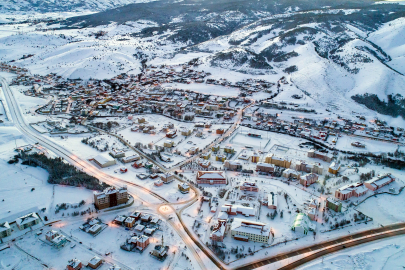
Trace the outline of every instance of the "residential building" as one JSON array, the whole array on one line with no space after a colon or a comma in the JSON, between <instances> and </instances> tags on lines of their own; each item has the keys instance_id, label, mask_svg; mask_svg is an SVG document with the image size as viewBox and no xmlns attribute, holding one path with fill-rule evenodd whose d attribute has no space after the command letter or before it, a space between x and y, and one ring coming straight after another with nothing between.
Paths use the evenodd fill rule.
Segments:
<instances>
[{"instance_id":1,"label":"residential building","mask_svg":"<svg viewBox=\"0 0 405 270\"><path fill-rule=\"evenodd\" d=\"M132 228L134 225L136 220L134 219L136 218L129 217L125 219L125 226L129 228Z\"/></svg>"},{"instance_id":2,"label":"residential building","mask_svg":"<svg viewBox=\"0 0 405 270\"><path fill-rule=\"evenodd\" d=\"M302 176L300 176L300 184L306 187L310 186L312 184L317 182L318 180L318 175L314 173L310 173Z\"/></svg>"},{"instance_id":3,"label":"residential building","mask_svg":"<svg viewBox=\"0 0 405 270\"><path fill-rule=\"evenodd\" d=\"M270 192L268 195L267 201L267 205L269 209L277 209L277 193L273 192Z\"/></svg>"},{"instance_id":4,"label":"residential building","mask_svg":"<svg viewBox=\"0 0 405 270\"><path fill-rule=\"evenodd\" d=\"M291 178L298 179L299 181L300 177L300 174L295 170L291 169L287 169L283 171L282 176L286 178Z\"/></svg>"},{"instance_id":5,"label":"residential building","mask_svg":"<svg viewBox=\"0 0 405 270\"><path fill-rule=\"evenodd\" d=\"M210 239L214 242L223 242L223 239L226 232L226 225L227 221L225 220L218 220L218 221L214 226L212 231L210 235Z\"/></svg>"},{"instance_id":6,"label":"residential building","mask_svg":"<svg viewBox=\"0 0 405 270\"><path fill-rule=\"evenodd\" d=\"M216 156L216 161L219 161L224 162L226 160L226 156L221 154L220 154Z\"/></svg>"},{"instance_id":7,"label":"residential building","mask_svg":"<svg viewBox=\"0 0 405 270\"><path fill-rule=\"evenodd\" d=\"M169 183L173 181L175 177L172 173L162 173L164 174L160 174L160 178L163 182L164 183Z\"/></svg>"},{"instance_id":8,"label":"residential building","mask_svg":"<svg viewBox=\"0 0 405 270\"><path fill-rule=\"evenodd\" d=\"M48 231L45 235L46 240L47 240L51 242L54 238L58 236L59 234L58 232L54 230L52 230Z\"/></svg>"},{"instance_id":9,"label":"residential building","mask_svg":"<svg viewBox=\"0 0 405 270\"><path fill-rule=\"evenodd\" d=\"M328 209L330 209L336 212L341 212L342 207L342 203L341 202L336 200L336 199L329 197L328 197L326 201L327 203L326 205Z\"/></svg>"},{"instance_id":10,"label":"residential building","mask_svg":"<svg viewBox=\"0 0 405 270\"><path fill-rule=\"evenodd\" d=\"M246 220L235 218L231 226L231 234L235 240L245 241L246 242L251 241L264 243L268 243L270 236L270 229L268 224Z\"/></svg>"},{"instance_id":11,"label":"residential building","mask_svg":"<svg viewBox=\"0 0 405 270\"><path fill-rule=\"evenodd\" d=\"M328 153L316 151L315 149L312 149L307 152L307 156L313 158L317 158L327 162L331 162L333 157L333 155Z\"/></svg>"},{"instance_id":12,"label":"residential building","mask_svg":"<svg viewBox=\"0 0 405 270\"><path fill-rule=\"evenodd\" d=\"M256 183L252 182L245 182L240 186L240 190L243 191L258 192L259 190L258 185L257 187Z\"/></svg>"},{"instance_id":13,"label":"residential building","mask_svg":"<svg viewBox=\"0 0 405 270\"><path fill-rule=\"evenodd\" d=\"M258 162L256 166L256 171L264 172L269 173L270 173L274 172L275 168L275 166L276 165L267 163L259 162Z\"/></svg>"},{"instance_id":14,"label":"residential building","mask_svg":"<svg viewBox=\"0 0 405 270\"><path fill-rule=\"evenodd\" d=\"M16 219L16 222L17 226L20 230L24 230L25 229L33 226L39 224L40 220L40 219L36 213L33 212L31 213Z\"/></svg>"},{"instance_id":15,"label":"residential building","mask_svg":"<svg viewBox=\"0 0 405 270\"><path fill-rule=\"evenodd\" d=\"M224 167L228 169L229 170L233 171L237 171L242 169L242 165L241 162L232 160L225 160Z\"/></svg>"},{"instance_id":16,"label":"residential building","mask_svg":"<svg viewBox=\"0 0 405 270\"><path fill-rule=\"evenodd\" d=\"M290 168L291 162L289 159L275 156L272 152L265 157L265 163L273 164L280 167L286 168Z\"/></svg>"},{"instance_id":17,"label":"residential building","mask_svg":"<svg viewBox=\"0 0 405 270\"><path fill-rule=\"evenodd\" d=\"M117 189L113 187L107 187L103 192L95 191L94 194L94 201L96 208L100 210L105 208L112 207L122 204L126 203L128 200L128 194L127 189L126 187L122 187L118 189Z\"/></svg>"},{"instance_id":18,"label":"residential building","mask_svg":"<svg viewBox=\"0 0 405 270\"><path fill-rule=\"evenodd\" d=\"M260 155L259 154L255 152L255 153L252 154L251 158L251 162L254 163L258 163L260 159Z\"/></svg>"},{"instance_id":19,"label":"residential building","mask_svg":"<svg viewBox=\"0 0 405 270\"><path fill-rule=\"evenodd\" d=\"M166 140L164 143L164 147L170 148L174 146L174 142L171 140Z\"/></svg>"},{"instance_id":20,"label":"residential building","mask_svg":"<svg viewBox=\"0 0 405 270\"><path fill-rule=\"evenodd\" d=\"M340 164L336 162L332 162L330 166L329 167L328 172L333 174L337 174L340 169Z\"/></svg>"},{"instance_id":21,"label":"residential building","mask_svg":"<svg viewBox=\"0 0 405 270\"><path fill-rule=\"evenodd\" d=\"M352 197L353 196L358 197L362 196L366 194L368 190L364 184L362 183L352 183L341 187L335 191L335 198L339 199L340 200L346 200Z\"/></svg>"},{"instance_id":22,"label":"residential building","mask_svg":"<svg viewBox=\"0 0 405 270\"><path fill-rule=\"evenodd\" d=\"M2 222L4 223L0 223L0 238L4 238L10 236L11 234L11 228L8 222Z\"/></svg>"},{"instance_id":23,"label":"residential building","mask_svg":"<svg viewBox=\"0 0 405 270\"><path fill-rule=\"evenodd\" d=\"M130 242L136 245L136 248L142 251L145 249L146 249L150 242L150 238L148 236L144 235L139 235L141 236L135 236L130 239Z\"/></svg>"},{"instance_id":24,"label":"residential building","mask_svg":"<svg viewBox=\"0 0 405 270\"><path fill-rule=\"evenodd\" d=\"M199 184L212 184L210 185L217 184L221 184L225 185L227 184L227 180L223 171L198 171L196 177L196 182Z\"/></svg>"},{"instance_id":25,"label":"residential building","mask_svg":"<svg viewBox=\"0 0 405 270\"><path fill-rule=\"evenodd\" d=\"M380 176L378 176L364 182L364 185L370 190L374 191L396 180L395 179L390 173L389 173L387 173Z\"/></svg>"},{"instance_id":26,"label":"residential building","mask_svg":"<svg viewBox=\"0 0 405 270\"><path fill-rule=\"evenodd\" d=\"M132 155L127 157L123 157L122 160L123 163L129 163L135 161L140 160L141 157L137 154Z\"/></svg>"},{"instance_id":27,"label":"residential building","mask_svg":"<svg viewBox=\"0 0 405 270\"><path fill-rule=\"evenodd\" d=\"M231 146L226 146L224 149L225 154L226 153L233 154L235 153L235 149Z\"/></svg>"}]
</instances>

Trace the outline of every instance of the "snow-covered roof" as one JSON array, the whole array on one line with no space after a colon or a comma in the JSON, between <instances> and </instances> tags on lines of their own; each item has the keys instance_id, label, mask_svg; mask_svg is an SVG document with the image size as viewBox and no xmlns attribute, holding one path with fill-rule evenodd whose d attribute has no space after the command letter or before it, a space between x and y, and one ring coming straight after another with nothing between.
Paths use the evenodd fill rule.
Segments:
<instances>
[{"instance_id":1,"label":"snow-covered roof","mask_svg":"<svg viewBox=\"0 0 405 270\"><path fill-rule=\"evenodd\" d=\"M26 215L22 217L16 219L16 222L18 226L26 224L32 222L34 220L39 219L39 218L36 213L32 212L32 213Z\"/></svg>"},{"instance_id":2,"label":"snow-covered roof","mask_svg":"<svg viewBox=\"0 0 405 270\"><path fill-rule=\"evenodd\" d=\"M268 236L270 234L270 230L269 225L264 223L251 221L237 218L234 218L234 221L232 222L231 229L232 231L248 233L258 235L264 236Z\"/></svg>"},{"instance_id":3,"label":"snow-covered roof","mask_svg":"<svg viewBox=\"0 0 405 270\"><path fill-rule=\"evenodd\" d=\"M225 179L223 172L219 171L200 171L197 173L197 177L201 179Z\"/></svg>"},{"instance_id":4,"label":"snow-covered roof","mask_svg":"<svg viewBox=\"0 0 405 270\"><path fill-rule=\"evenodd\" d=\"M104 164L109 162L114 161L114 157L113 159L108 153L103 153L99 155L98 154L95 158L94 156L94 160L98 163L103 165Z\"/></svg>"},{"instance_id":5,"label":"snow-covered roof","mask_svg":"<svg viewBox=\"0 0 405 270\"><path fill-rule=\"evenodd\" d=\"M92 258L89 262L91 265L96 265L102 260L98 257L96 256Z\"/></svg>"},{"instance_id":6,"label":"snow-covered roof","mask_svg":"<svg viewBox=\"0 0 405 270\"><path fill-rule=\"evenodd\" d=\"M306 214L302 213L298 213L296 216L292 226L292 228L301 227L305 230L303 231L308 231L313 228L312 227L311 222L309 218Z\"/></svg>"},{"instance_id":7,"label":"snow-covered roof","mask_svg":"<svg viewBox=\"0 0 405 270\"><path fill-rule=\"evenodd\" d=\"M0 232L6 231L6 230L10 229L10 226L8 222L3 222L5 223L0 223Z\"/></svg>"}]
</instances>

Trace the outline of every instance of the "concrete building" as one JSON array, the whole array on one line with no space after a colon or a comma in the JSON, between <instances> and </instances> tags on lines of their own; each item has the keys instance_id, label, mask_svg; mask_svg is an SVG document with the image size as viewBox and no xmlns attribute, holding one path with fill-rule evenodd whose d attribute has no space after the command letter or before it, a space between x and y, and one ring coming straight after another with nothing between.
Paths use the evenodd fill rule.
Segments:
<instances>
[{"instance_id":1,"label":"concrete building","mask_svg":"<svg viewBox=\"0 0 405 270\"><path fill-rule=\"evenodd\" d=\"M256 183L252 182L245 182L240 186L240 190L243 191L258 192L259 190L258 185L257 187Z\"/></svg>"},{"instance_id":2,"label":"concrete building","mask_svg":"<svg viewBox=\"0 0 405 270\"><path fill-rule=\"evenodd\" d=\"M231 226L231 234L234 239L247 242L250 241L265 243L268 243L270 236L270 229L268 225L264 223L246 220L235 218Z\"/></svg>"},{"instance_id":3,"label":"concrete building","mask_svg":"<svg viewBox=\"0 0 405 270\"><path fill-rule=\"evenodd\" d=\"M217 220L219 221L215 224L213 229L210 235L210 239L214 242L223 242L223 239L226 232L226 225L227 221L225 220Z\"/></svg>"},{"instance_id":4,"label":"concrete building","mask_svg":"<svg viewBox=\"0 0 405 270\"><path fill-rule=\"evenodd\" d=\"M326 200L326 204L327 208L332 210L336 212L341 212L342 207L342 203L341 202L336 200L336 199L329 197Z\"/></svg>"},{"instance_id":5,"label":"concrete building","mask_svg":"<svg viewBox=\"0 0 405 270\"><path fill-rule=\"evenodd\" d=\"M110 151L109 154L114 158L121 158L125 157L125 152L120 150L116 150L114 149Z\"/></svg>"},{"instance_id":6,"label":"concrete building","mask_svg":"<svg viewBox=\"0 0 405 270\"><path fill-rule=\"evenodd\" d=\"M364 182L365 187L366 187L370 190L374 191L396 180L395 179L390 173L388 173L380 176L378 176Z\"/></svg>"},{"instance_id":7,"label":"concrete building","mask_svg":"<svg viewBox=\"0 0 405 270\"><path fill-rule=\"evenodd\" d=\"M224 167L228 169L229 170L233 171L237 171L242 169L242 165L241 162L232 160L225 160L224 165Z\"/></svg>"},{"instance_id":8,"label":"concrete building","mask_svg":"<svg viewBox=\"0 0 405 270\"><path fill-rule=\"evenodd\" d=\"M16 221L17 227L21 230L31 227L40 223L40 219L37 214L33 212L34 213L31 213L16 219Z\"/></svg>"},{"instance_id":9,"label":"concrete building","mask_svg":"<svg viewBox=\"0 0 405 270\"><path fill-rule=\"evenodd\" d=\"M112 207L122 204L126 203L128 200L128 194L127 189L128 188L124 187L117 189L113 187L107 187L103 192L95 191L94 194L94 199L95 207L100 210L105 208Z\"/></svg>"},{"instance_id":10,"label":"concrete building","mask_svg":"<svg viewBox=\"0 0 405 270\"><path fill-rule=\"evenodd\" d=\"M313 158L317 158L327 162L331 162L333 158L333 155L328 153L316 151L315 149L312 149L307 152L307 156Z\"/></svg>"},{"instance_id":11,"label":"concrete building","mask_svg":"<svg viewBox=\"0 0 405 270\"><path fill-rule=\"evenodd\" d=\"M2 222L4 223L0 223L0 238L4 238L10 236L11 234L11 228L8 222Z\"/></svg>"},{"instance_id":12,"label":"concrete building","mask_svg":"<svg viewBox=\"0 0 405 270\"><path fill-rule=\"evenodd\" d=\"M332 162L330 166L329 167L328 172L333 174L337 174L340 169L340 164L336 162Z\"/></svg>"},{"instance_id":13,"label":"concrete building","mask_svg":"<svg viewBox=\"0 0 405 270\"><path fill-rule=\"evenodd\" d=\"M227 184L227 180L223 171L198 171L196 177L196 182L199 184L212 184L210 185L217 184L221 184L225 185Z\"/></svg>"},{"instance_id":14,"label":"concrete building","mask_svg":"<svg viewBox=\"0 0 405 270\"><path fill-rule=\"evenodd\" d=\"M256 212L256 209L252 207L249 207L240 205L224 204L219 211L227 213L229 215L235 215L240 214L248 217L249 216L255 216Z\"/></svg>"},{"instance_id":15,"label":"concrete building","mask_svg":"<svg viewBox=\"0 0 405 270\"><path fill-rule=\"evenodd\" d=\"M275 168L275 165L273 164L258 162L256 166L256 171L264 172L269 173L270 173L274 172Z\"/></svg>"},{"instance_id":16,"label":"concrete building","mask_svg":"<svg viewBox=\"0 0 405 270\"><path fill-rule=\"evenodd\" d=\"M272 152L265 157L265 163L272 164L273 164L280 167L286 168L290 168L291 164L291 160L288 160L290 159L275 156Z\"/></svg>"},{"instance_id":17,"label":"concrete building","mask_svg":"<svg viewBox=\"0 0 405 270\"><path fill-rule=\"evenodd\" d=\"M346 200L354 196L357 197L358 197L362 196L366 194L368 190L363 183L352 183L341 187L335 191L335 198L339 199L340 200Z\"/></svg>"},{"instance_id":18,"label":"concrete building","mask_svg":"<svg viewBox=\"0 0 405 270\"><path fill-rule=\"evenodd\" d=\"M312 184L317 182L318 180L318 175L314 173L310 173L302 176L300 176L300 184L306 187L310 186Z\"/></svg>"},{"instance_id":19,"label":"concrete building","mask_svg":"<svg viewBox=\"0 0 405 270\"><path fill-rule=\"evenodd\" d=\"M108 167L116 164L116 160L113 158L107 153L103 153L97 156L93 159L96 164L102 168Z\"/></svg>"}]
</instances>

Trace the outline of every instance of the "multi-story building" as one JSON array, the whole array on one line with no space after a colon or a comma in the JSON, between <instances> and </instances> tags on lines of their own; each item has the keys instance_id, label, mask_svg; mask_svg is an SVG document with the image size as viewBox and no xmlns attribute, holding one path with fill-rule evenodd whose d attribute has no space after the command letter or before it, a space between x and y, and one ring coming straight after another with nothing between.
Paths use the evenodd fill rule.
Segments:
<instances>
[{"instance_id":1,"label":"multi-story building","mask_svg":"<svg viewBox=\"0 0 405 270\"><path fill-rule=\"evenodd\" d=\"M364 185L369 189L373 191L374 191L396 180L395 179L390 173L387 173L380 176L378 176L364 182Z\"/></svg>"},{"instance_id":2,"label":"multi-story building","mask_svg":"<svg viewBox=\"0 0 405 270\"><path fill-rule=\"evenodd\" d=\"M275 165L273 164L258 162L256 166L256 171L271 173L274 172L275 169Z\"/></svg>"},{"instance_id":3,"label":"multi-story building","mask_svg":"<svg viewBox=\"0 0 405 270\"><path fill-rule=\"evenodd\" d=\"M328 172L333 174L337 174L340 169L340 164L336 162L332 162L330 166L329 167Z\"/></svg>"},{"instance_id":4,"label":"multi-story building","mask_svg":"<svg viewBox=\"0 0 405 270\"><path fill-rule=\"evenodd\" d=\"M252 182L245 182L240 186L240 190L243 191L258 192L259 190L258 185L257 187L256 183Z\"/></svg>"},{"instance_id":5,"label":"multi-story building","mask_svg":"<svg viewBox=\"0 0 405 270\"><path fill-rule=\"evenodd\" d=\"M82 269L82 264L80 260L76 259L73 259L69 261L67 267L68 270L78 270Z\"/></svg>"},{"instance_id":6,"label":"multi-story building","mask_svg":"<svg viewBox=\"0 0 405 270\"><path fill-rule=\"evenodd\" d=\"M218 221L214 226L212 231L210 235L210 239L215 242L223 242L223 239L226 232L226 225L227 221L225 220L218 220Z\"/></svg>"},{"instance_id":7,"label":"multi-story building","mask_svg":"<svg viewBox=\"0 0 405 270\"><path fill-rule=\"evenodd\" d=\"M318 175L314 173L311 173L304 175L300 177L300 184L306 187L307 187L314 183L318 180Z\"/></svg>"},{"instance_id":8,"label":"multi-story building","mask_svg":"<svg viewBox=\"0 0 405 270\"><path fill-rule=\"evenodd\" d=\"M226 185L227 184L227 180L225 176L223 171L198 171L196 176L196 180L198 184L212 184L210 185L217 184L222 184Z\"/></svg>"},{"instance_id":9,"label":"multi-story building","mask_svg":"<svg viewBox=\"0 0 405 270\"><path fill-rule=\"evenodd\" d=\"M39 224L40 220L37 214L33 212L22 217L16 219L16 223L19 229L22 230L33 226L37 224Z\"/></svg>"},{"instance_id":10,"label":"multi-story building","mask_svg":"<svg viewBox=\"0 0 405 270\"><path fill-rule=\"evenodd\" d=\"M291 160L289 159L275 156L272 152L265 157L265 163L273 164L280 167L286 168L290 168L291 164Z\"/></svg>"},{"instance_id":11,"label":"multi-story building","mask_svg":"<svg viewBox=\"0 0 405 270\"><path fill-rule=\"evenodd\" d=\"M117 189L113 187L108 187L110 188L106 188L103 192L95 191L94 194L94 202L97 209L104 209L106 208L115 206L126 203L128 200L128 194L127 189L128 188L124 187Z\"/></svg>"},{"instance_id":12,"label":"multi-story building","mask_svg":"<svg viewBox=\"0 0 405 270\"><path fill-rule=\"evenodd\" d=\"M226 160L224 164L224 167L228 169L228 170L235 171L240 170L242 169L242 165L240 161L228 160Z\"/></svg>"},{"instance_id":13,"label":"multi-story building","mask_svg":"<svg viewBox=\"0 0 405 270\"><path fill-rule=\"evenodd\" d=\"M231 234L235 240L239 240L247 242L250 241L265 243L268 243L270 236L270 229L268 225L264 223L246 220L235 218L231 226Z\"/></svg>"},{"instance_id":14,"label":"multi-story building","mask_svg":"<svg viewBox=\"0 0 405 270\"><path fill-rule=\"evenodd\" d=\"M144 250L148 246L150 242L150 238L148 236L144 235L139 235L141 236L135 236L130 239L130 242L136 245L136 249L137 248L140 250Z\"/></svg>"},{"instance_id":15,"label":"multi-story building","mask_svg":"<svg viewBox=\"0 0 405 270\"><path fill-rule=\"evenodd\" d=\"M317 158L327 162L331 162L333 155L328 153L316 151L315 149L312 149L307 152L307 156L313 158Z\"/></svg>"},{"instance_id":16,"label":"multi-story building","mask_svg":"<svg viewBox=\"0 0 405 270\"><path fill-rule=\"evenodd\" d=\"M352 183L341 187L335 191L335 198L342 200L346 200L352 197L353 196L358 197L362 196L366 194L368 190L364 184L362 183Z\"/></svg>"},{"instance_id":17,"label":"multi-story building","mask_svg":"<svg viewBox=\"0 0 405 270\"><path fill-rule=\"evenodd\" d=\"M10 236L11 234L11 228L8 222L2 222L4 223L0 223L0 238L4 238Z\"/></svg>"}]
</instances>

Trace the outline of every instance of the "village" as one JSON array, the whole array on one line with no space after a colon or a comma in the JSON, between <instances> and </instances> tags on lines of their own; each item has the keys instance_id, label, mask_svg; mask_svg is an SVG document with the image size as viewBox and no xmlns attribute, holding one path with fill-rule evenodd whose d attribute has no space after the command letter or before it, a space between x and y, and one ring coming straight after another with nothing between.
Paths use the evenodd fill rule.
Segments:
<instances>
[{"instance_id":1,"label":"village","mask_svg":"<svg viewBox=\"0 0 405 270\"><path fill-rule=\"evenodd\" d=\"M284 77L274 82L252 79L233 82L223 79L210 79L210 73L197 70L198 61L191 61L187 64L172 66L145 66L142 73L136 76L123 74L108 80L67 80L55 74L44 76L29 74L28 70L1 63L0 71L16 74L9 85L14 89L18 89L25 96L44 100L43 105L24 111L29 117L30 126L44 137L74 153L87 162L97 171L109 178L123 180L118 184L99 187L86 197L80 198L84 202L71 207L58 205L58 213L30 212L18 217L1 220L0 235L3 243L14 241L23 248L30 243L52 250L51 254L61 254L57 266L69 269L136 269L126 257L159 262L160 269L175 269L176 262L184 260L190 269L196 265L175 231L172 222L177 222L191 233L192 239L201 244L227 265L244 260L247 256L264 257L285 245L285 249L296 243L303 245L341 235L343 230L360 231L386 222L372 216L372 211L363 211L366 205L379 196L400 194L405 186L400 170L404 168L404 131L402 127L393 127L378 119L367 119L362 115L340 116L306 106L301 96L293 96L294 102L279 101L275 99L290 82ZM32 162L43 169L38 156L53 156L37 144L17 145L14 152L30 167ZM152 194L162 201L150 202L145 198ZM176 215L164 214L165 210Z\"/></svg>"}]
</instances>

